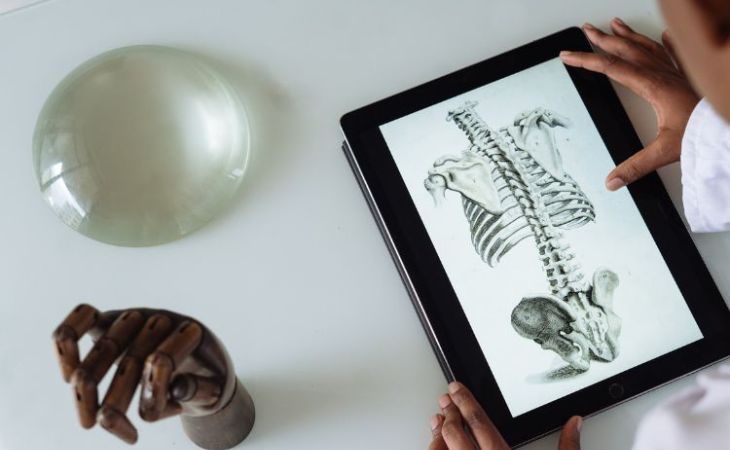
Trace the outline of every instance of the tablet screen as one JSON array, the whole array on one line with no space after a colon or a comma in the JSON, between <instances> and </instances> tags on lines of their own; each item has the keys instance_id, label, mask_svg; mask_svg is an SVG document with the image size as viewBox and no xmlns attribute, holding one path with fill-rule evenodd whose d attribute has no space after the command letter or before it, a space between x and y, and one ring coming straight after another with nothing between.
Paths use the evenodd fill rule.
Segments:
<instances>
[{"instance_id":1,"label":"tablet screen","mask_svg":"<svg viewBox=\"0 0 730 450\"><path fill-rule=\"evenodd\" d=\"M382 125L380 129L508 407L514 417L703 338L703 336L627 189L609 193L603 183L614 164L562 62L557 58Z\"/></svg>"}]
</instances>

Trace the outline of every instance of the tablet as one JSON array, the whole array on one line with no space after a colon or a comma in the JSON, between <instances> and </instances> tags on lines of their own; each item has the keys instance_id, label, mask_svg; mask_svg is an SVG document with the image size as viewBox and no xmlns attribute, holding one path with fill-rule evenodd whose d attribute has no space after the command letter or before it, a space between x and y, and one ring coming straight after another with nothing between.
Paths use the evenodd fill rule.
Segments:
<instances>
[{"instance_id":1,"label":"tablet","mask_svg":"<svg viewBox=\"0 0 730 450\"><path fill-rule=\"evenodd\" d=\"M602 75L564 66L558 57L560 50L592 51L580 28L571 28L349 113L341 118L345 152L379 225L448 380L459 380L471 389L510 445L520 445L560 427L572 415L589 415L726 357L730 352L730 313L656 173L616 192L607 192L603 180L614 166L643 147L608 80Z\"/></svg>"}]
</instances>

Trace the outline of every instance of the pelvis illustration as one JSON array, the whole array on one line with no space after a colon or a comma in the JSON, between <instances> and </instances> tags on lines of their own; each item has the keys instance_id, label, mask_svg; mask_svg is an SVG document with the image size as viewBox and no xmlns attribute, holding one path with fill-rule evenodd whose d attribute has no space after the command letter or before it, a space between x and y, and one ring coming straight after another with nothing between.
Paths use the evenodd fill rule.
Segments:
<instances>
[{"instance_id":1,"label":"pelvis illustration","mask_svg":"<svg viewBox=\"0 0 730 450\"><path fill-rule=\"evenodd\" d=\"M551 293L523 298L512 311L511 323L518 334L537 343L544 349L553 351L577 371L589 370L591 360L612 361L618 356L621 320L613 311L613 294L619 282L617 274L608 269L600 268L595 271L591 280L586 280L569 246L563 239L563 231L580 227L595 220L594 206L575 181L565 170L554 136L554 127L569 127L569 120L551 111L540 108L518 115L512 124L497 131L490 128L474 110L476 103L469 102L450 112L447 119L453 121L466 135L471 145L461 155L440 157L434 164L424 184L438 205L448 190L459 192L475 250L491 268L499 263L500 259L522 240L533 237Z\"/></svg>"}]
</instances>

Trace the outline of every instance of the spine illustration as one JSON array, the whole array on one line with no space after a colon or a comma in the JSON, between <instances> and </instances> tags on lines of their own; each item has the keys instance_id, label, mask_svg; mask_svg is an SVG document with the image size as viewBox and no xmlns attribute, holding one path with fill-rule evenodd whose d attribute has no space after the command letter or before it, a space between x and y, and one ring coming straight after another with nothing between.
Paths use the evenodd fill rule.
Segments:
<instances>
[{"instance_id":1,"label":"spine illustration","mask_svg":"<svg viewBox=\"0 0 730 450\"><path fill-rule=\"evenodd\" d=\"M443 157L436 161L424 185L438 201L448 189L459 192L476 251L487 264L494 267L507 252L521 241L532 236L551 294L523 298L513 310L512 325L521 336L533 340L545 349L554 351L577 370L588 370L591 359L610 361L618 355L617 337L620 331L620 319L612 312L612 295L618 283L618 275L606 269L596 270L591 283L586 279L562 231L582 226L595 220L594 207L574 180L564 171L561 157L555 142L552 127L568 125L568 120L544 109L538 109L519 115L511 125L497 131L490 128L475 111L476 103L470 102L449 113L448 120L453 121L467 136L470 148L461 155Z\"/></svg>"}]
</instances>

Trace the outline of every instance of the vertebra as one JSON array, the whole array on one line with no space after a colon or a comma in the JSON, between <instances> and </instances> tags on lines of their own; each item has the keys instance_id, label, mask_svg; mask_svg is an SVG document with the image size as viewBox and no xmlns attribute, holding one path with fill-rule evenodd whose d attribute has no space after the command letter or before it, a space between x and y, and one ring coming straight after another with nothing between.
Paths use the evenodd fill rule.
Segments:
<instances>
[{"instance_id":1,"label":"vertebra","mask_svg":"<svg viewBox=\"0 0 730 450\"><path fill-rule=\"evenodd\" d=\"M591 358L611 362L618 354L617 338L620 331L620 320L612 311L612 295L619 277L608 269L596 270L592 283L587 282L568 244L564 241L562 231L582 226L595 219L594 207L575 181L565 171L554 138L552 127L569 125L567 119L547 110L539 109L519 115L511 126L494 131L473 111L476 103L470 102L449 113L447 120L452 120L466 134L470 144L469 149L458 156L445 156L436 161L425 182L426 187L438 200L448 189L461 193L464 211L470 226L473 246L484 262L493 267L512 248L525 238L533 236L551 294L523 298L512 313L512 325L518 333L557 353L577 370L588 370Z\"/></svg>"}]
</instances>

